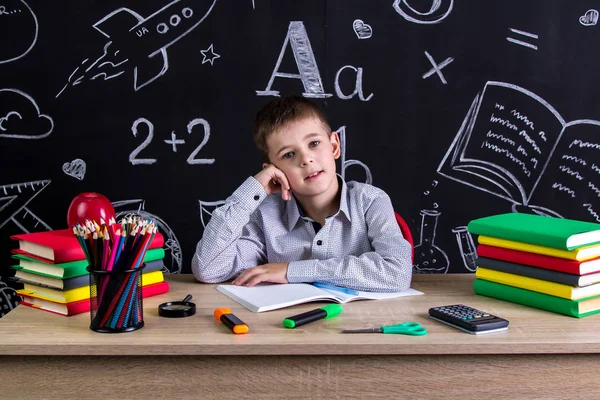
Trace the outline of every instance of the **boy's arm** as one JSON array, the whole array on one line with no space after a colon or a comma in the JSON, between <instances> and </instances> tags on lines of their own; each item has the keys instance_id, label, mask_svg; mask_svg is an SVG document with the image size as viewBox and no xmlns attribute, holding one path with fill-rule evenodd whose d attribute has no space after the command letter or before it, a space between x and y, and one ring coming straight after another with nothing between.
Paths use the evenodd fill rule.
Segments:
<instances>
[{"instance_id":1,"label":"boy's arm","mask_svg":"<svg viewBox=\"0 0 600 400\"><path fill-rule=\"evenodd\" d=\"M243 269L263 264L266 259L263 233L259 224L251 216L267 195L263 186L253 177L249 177L226 201L224 205L214 210L211 217L197 246L196 252L192 260L192 272L197 280L207 283L214 283L226 281L240 273Z\"/></svg>"},{"instance_id":2,"label":"boy's arm","mask_svg":"<svg viewBox=\"0 0 600 400\"><path fill-rule=\"evenodd\" d=\"M405 240L395 219L393 207L388 196L384 194L375 198L365 213L368 235L373 251L365 253L359 256L348 256L322 260L308 260L289 262L287 277L290 283L319 281L360 290L385 292L402 291L410 287L412 275L412 251L409 243Z\"/></svg>"}]
</instances>

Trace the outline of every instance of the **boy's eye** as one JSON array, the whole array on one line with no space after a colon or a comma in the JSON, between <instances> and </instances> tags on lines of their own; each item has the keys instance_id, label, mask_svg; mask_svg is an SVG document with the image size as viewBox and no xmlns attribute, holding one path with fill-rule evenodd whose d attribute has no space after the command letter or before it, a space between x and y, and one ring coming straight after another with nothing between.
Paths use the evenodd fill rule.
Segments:
<instances>
[{"instance_id":1,"label":"boy's eye","mask_svg":"<svg viewBox=\"0 0 600 400\"><path fill-rule=\"evenodd\" d=\"M285 153L282 157L282 158L287 159L289 159L293 157L294 153L295 152L287 152L289 153Z\"/></svg>"},{"instance_id":2,"label":"boy's eye","mask_svg":"<svg viewBox=\"0 0 600 400\"><path fill-rule=\"evenodd\" d=\"M320 143L320 141L314 141L310 142L309 146L311 147L315 147L319 145Z\"/></svg>"}]
</instances>

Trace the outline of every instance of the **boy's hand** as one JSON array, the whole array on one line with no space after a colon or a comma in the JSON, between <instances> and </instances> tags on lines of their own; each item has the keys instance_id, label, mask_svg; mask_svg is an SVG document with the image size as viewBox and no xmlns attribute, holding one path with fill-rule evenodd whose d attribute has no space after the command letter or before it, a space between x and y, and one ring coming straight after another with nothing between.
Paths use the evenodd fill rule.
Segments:
<instances>
[{"instance_id":1,"label":"boy's hand","mask_svg":"<svg viewBox=\"0 0 600 400\"><path fill-rule=\"evenodd\" d=\"M263 166L263 170L258 173L255 177L263 186L268 196L269 194L280 192L282 193L282 199L287 200L291 200L291 195L289 183L285 174L279 169L272 164L265 164Z\"/></svg>"},{"instance_id":2,"label":"boy's hand","mask_svg":"<svg viewBox=\"0 0 600 400\"><path fill-rule=\"evenodd\" d=\"M245 285L251 287L261 282L280 283L288 283L287 274L288 263L269 263L246 269L238 277L232 281L232 284L240 286Z\"/></svg>"}]
</instances>

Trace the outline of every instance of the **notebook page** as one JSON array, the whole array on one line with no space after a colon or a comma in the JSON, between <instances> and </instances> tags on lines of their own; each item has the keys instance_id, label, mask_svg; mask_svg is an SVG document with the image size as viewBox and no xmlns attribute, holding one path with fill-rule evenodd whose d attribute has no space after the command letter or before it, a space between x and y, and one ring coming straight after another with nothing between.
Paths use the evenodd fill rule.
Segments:
<instances>
[{"instance_id":1,"label":"notebook page","mask_svg":"<svg viewBox=\"0 0 600 400\"><path fill-rule=\"evenodd\" d=\"M260 312L273 310L299 304L320 300L339 301L341 293L329 293L310 284L298 283L300 284L260 284L254 287L250 287L231 285L221 285L217 286L217 290L241 304L253 312Z\"/></svg>"}]
</instances>

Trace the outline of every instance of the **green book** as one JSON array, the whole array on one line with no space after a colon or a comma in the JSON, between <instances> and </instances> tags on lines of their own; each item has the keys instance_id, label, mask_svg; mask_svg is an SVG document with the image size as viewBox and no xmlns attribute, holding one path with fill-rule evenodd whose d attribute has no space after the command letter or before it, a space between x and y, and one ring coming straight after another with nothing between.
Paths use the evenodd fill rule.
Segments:
<instances>
[{"instance_id":1,"label":"green book","mask_svg":"<svg viewBox=\"0 0 600 400\"><path fill-rule=\"evenodd\" d=\"M78 276L87 275L88 271L86 269L88 265L87 259L82 260L56 264L48 263L20 254L13 254L12 257L19 260L19 267L28 272L52 278L66 279Z\"/></svg>"},{"instance_id":2,"label":"green book","mask_svg":"<svg viewBox=\"0 0 600 400\"><path fill-rule=\"evenodd\" d=\"M549 311L579 318L600 313L600 295L592 297L576 300L571 300L510 286L497 283L481 279L475 279L473 287L476 294L482 295L524 305Z\"/></svg>"},{"instance_id":3,"label":"green book","mask_svg":"<svg viewBox=\"0 0 600 400\"><path fill-rule=\"evenodd\" d=\"M487 236L548 247L559 249L568 250L600 243L600 224L596 223L530 214L514 213L507 213L482 218L470 221L468 225L468 231L473 234Z\"/></svg>"},{"instance_id":4,"label":"green book","mask_svg":"<svg viewBox=\"0 0 600 400\"><path fill-rule=\"evenodd\" d=\"M147 250L143 261L146 262L154 261L163 259L165 256L165 252L163 248L154 248L156 249L151 249Z\"/></svg>"},{"instance_id":5,"label":"green book","mask_svg":"<svg viewBox=\"0 0 600 400\"><path fill-rule=\"evenodd\" d=\"M82 260L56 264L48 263L20 254L13 254L12 257L19 260L19 268L14 269L21 269L27 272L53 278L65 279L88 274L87 268L88 264L87 260ZM144 262L149 262L163 259L165 255L165 252L163 248L154 248L146 251Z\"/></svg>"}]
</instances>

